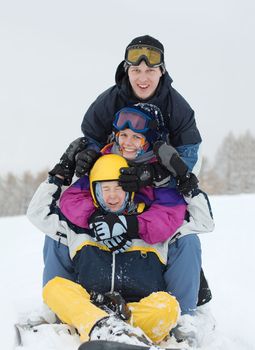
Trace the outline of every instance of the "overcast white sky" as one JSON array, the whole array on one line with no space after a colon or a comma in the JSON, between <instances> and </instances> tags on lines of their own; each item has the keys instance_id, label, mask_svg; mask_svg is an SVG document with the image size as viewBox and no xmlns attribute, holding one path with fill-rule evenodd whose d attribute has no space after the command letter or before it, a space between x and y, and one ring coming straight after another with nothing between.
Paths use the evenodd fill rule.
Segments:
<instances>
[{"instance_id":1,"label":"overcast white sky","mask_svg":"<svg viewBox=\"0 0 255 350\"><path fill-rule=\"evenodd\" d=\"M76 0L72 1L62 0L13 0L6 1L0 0L0 119L0 175L9 171L20 172L26 170L37 171L54 165L70 142L81 135L80 126L84 113L99 93L114 83L115 68L123 58L125 47L134 37L145 34L149 34L159 39L165 46L165 57L167 68L174 81L174 86L187 100L196 112L197 123L202 134L204 154L212 160L223 138L231 131L237 136L249 129L255 137L254 86L255 34L255 0L157 0L134 0L124 1L118 0L94 1Z\"/></svg>"}]
</instances>

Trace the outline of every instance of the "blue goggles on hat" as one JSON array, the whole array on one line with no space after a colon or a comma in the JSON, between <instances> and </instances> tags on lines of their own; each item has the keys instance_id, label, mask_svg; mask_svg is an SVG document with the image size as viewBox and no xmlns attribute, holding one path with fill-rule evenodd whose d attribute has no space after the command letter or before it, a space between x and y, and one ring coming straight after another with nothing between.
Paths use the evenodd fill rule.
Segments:
<instances>
[{"instance_id":1,"label":"blue goggles on hat","mask_svg":"<svg viewBox=\"0 0 255 350\"><path fill-rule=\"evenodd\" d=\"M140 133L145 133L150 129L156 129L157 127L157 123L155 120L151 120L146 114L131 107L130 108L128 107L129 108L124 108L122 109L116 114L115 119L113 123L114 128L118 130L118 131L123 130L128 128L135 132Z\"/></svg>"}]
</instances>

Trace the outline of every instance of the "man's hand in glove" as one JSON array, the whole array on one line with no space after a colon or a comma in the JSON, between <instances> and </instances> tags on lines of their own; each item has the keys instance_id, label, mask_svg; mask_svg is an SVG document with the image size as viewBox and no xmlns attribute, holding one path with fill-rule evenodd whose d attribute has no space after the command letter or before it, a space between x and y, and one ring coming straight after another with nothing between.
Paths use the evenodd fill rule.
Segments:
<instances>
[{"instance_id":1,"label":"man's hand in glove","mask_svg":"<svg viewBox=\"0 0 255 350\"><path fill-rule=\"evenodd\" d=\"M77 177L81 177L88 173L91 169L95 162L101 155L100 153L92 149L88 149L83 151L78 154L76 160L76 164L75 173Z\"/></svg>"},{"instance_id":2,"label":"man's hand in glove","mask_svg":"<svg viewBox=\"0 0 255 350\"><path fill-rule=\"evenodd\" d=\"M157 158L160 164L161 164L168 169L171 174L175 177L180 176L185 176L188 171L188 167L184 161L183 161L174 147L161 141L159 141L155 143L153 147L153 151Z\"/></svg>"},{"instance_id":3,"label":"man's hand in glove","mask_svg":"<svg viewBox=\"0 0 255 350\"><path fill-rule=\"evenodd\" d=\"M177 177L177 186L176 184L177 189L182 195L187 196L193 196L193 195L196 191L198 188L198 182L199 182L196 176L192 173L188 172L185 176L181 177Z\"/></svg>"},{"instance_id":4,"label":"man's hand in glove","mask_svg":"<svg viewBox=\"0 0 255 350\"><path fill-rule=\"evenodd\" d=\"M176 187L180 193L186 196L190 196L198 187L198 180L195 174L189 172L188 166L186 164L181 158L176 150L172 146L165 143L161 141L159 141L154 144L153 150L159 162L168 169L171 174L176 178L177 183Z\"/></svg>"},{"instance_id":5,"label":"man's hand in glove","mask_svg":"<svg viewBox=\"0 0 255 350\"><path fill-rule=\"evenodd\" d=\"M169 181L170 177L169 171L164 167L159 164L160 163L154 162L156 163L140 164L136 164L132 166L125 168L120 169L121 174L119 178L119 183L123 190L129 192L137 192L143 187L152 185L158 187L164 185Z\"/></svg>"},{"instance_id":6,"label":"man's hand in glove","mask_svg":"<svg viewBox=\"0 0 255 350\"><path fill-rule=\"evenodd\" d=\"M138 164L140 165L136 165L129 167L120 169L121 174L119 178L119 183L123 190L129 192L137 192L142 187L149 186L147 185L152 185L154 176L154 168L150 165L152 164Z\"/></svg>"},{"instance_id":7,"label":"man's hand in glove","mask_svg":"<svg viewBox=\"0 0 255 350\"><path fill-rule=\"evenodd\" d=\"M62 176L64 179L63 185L69 185L71 184L75 169L75 158L77 154L85 149L87 144L87 140L84 136L73 141L69 146L65 152L61 157L60 160L50 172L49 170L49 175L53 176L58 175Z\"/></svg>"}]
</instances>

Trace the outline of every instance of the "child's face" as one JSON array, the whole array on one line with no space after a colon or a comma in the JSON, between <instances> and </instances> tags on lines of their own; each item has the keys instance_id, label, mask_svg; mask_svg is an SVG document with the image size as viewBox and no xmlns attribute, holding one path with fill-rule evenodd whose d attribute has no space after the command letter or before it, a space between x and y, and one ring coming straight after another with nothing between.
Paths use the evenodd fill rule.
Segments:
<instances>
[{"instance_id":1,"label":"child's face","mask_svg":"<svg viewBox=\"0 0 255 350\"><path fill-rule=\"evenodd\" d=\"M145 145L146 141L144 135L140 133L135 132L130 129L127 129L120 131L118 135L118 141L122 154L123 157L131 160L136 158L137 154L137 152L141 150L141 148Z\"/></svg>"},{"instance_id":2,"label":"child's face","mask_svg":"<svg viewBox=\"0 0 255 350\"><path fill-rule=\"evenodd\" d=\"M118 183L118 181L104 181L102 182L101 183L102 195L105 202L108 208L113 212L120 210L125 199L126 193Z\"/></svg>"}]
</instances>

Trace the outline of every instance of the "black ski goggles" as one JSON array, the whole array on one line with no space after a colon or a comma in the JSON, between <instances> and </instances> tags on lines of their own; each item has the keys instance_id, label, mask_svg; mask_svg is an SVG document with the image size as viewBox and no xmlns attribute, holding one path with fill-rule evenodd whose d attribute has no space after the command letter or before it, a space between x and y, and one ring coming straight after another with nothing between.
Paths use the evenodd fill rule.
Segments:
<instances>
[{"instance_id":1,"label":"black ski goggles","mask_svg":"<svg viewBox=\"0 0 255 350\"><path fill-rule=\"evenodd\" d=\"M142 60L144 60L149 67L158 67L164 64L164 55L162 51L156 48L149 46L130 46L126 51L125 56L125 60L128 64L136 66L139 65Z\"/></svg>"}]
</instances>

